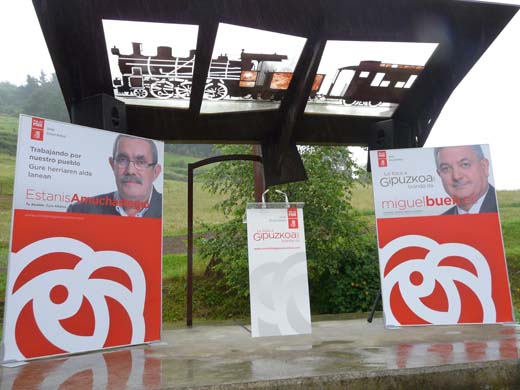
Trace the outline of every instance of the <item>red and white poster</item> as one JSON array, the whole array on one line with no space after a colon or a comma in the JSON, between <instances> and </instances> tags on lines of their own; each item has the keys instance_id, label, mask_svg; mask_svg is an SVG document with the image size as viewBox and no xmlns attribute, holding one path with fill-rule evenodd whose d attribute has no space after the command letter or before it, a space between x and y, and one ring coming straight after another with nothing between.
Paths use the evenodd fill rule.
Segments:
<instances>
[{"instance_id":1,"label":"red and white poster","mask_svg":"<svg viewBox=\"0 0 520 390\"><path fill-rule=\"evenodd\" d=\"M464 145L434 148L378 150L370 152L376 217L383 307L386 326L477 323L505 323L514 321L511 297L489 150L488 145Z\"/></svg>"},{"instance_id":2,"label":"red and white poster","mask_svg":"<svg viewBox=\"0 0 520 390\"><path fill-rule=\"evenodd\" d=\"M248 253L249 267L251 323L252 337L284 335L307 334L311 333L311 323L303 215L302 208L282 206L278 208L256 208L259 204L248 204L247 216Z\"/></svg>"},{"instance_id":3,"label":"red and white poster","mask_svg":"<svg viewBox=\"0 0 520 390\"><path fill-rule=\"evenodd\" d=\"M4 316L3 347L3 361L19 361L47 356L74 353L159 340L161 336L162 203L164 144L160 142L39 118L20 115L13 202L13 213Z\"/></svg>"}]
</instances>

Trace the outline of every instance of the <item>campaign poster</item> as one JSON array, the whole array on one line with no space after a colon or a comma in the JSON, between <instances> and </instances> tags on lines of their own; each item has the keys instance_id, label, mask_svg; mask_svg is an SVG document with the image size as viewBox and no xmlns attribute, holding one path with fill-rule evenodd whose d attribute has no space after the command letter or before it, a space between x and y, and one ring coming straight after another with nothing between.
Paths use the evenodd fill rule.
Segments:
<instances>
[{"instance_id":1,"label":"campaign poster","mask_svg":"<svg viewBox=\"0 0 520 390\"><path fill-rule=\"evenodd\" d=\"M511 297L489 149L488 145L463 145L446 147L381 150L370 152L376 218L383 307L386 326L479 323L505 323L514 321Z\"/></svg>"},{"instance_id":2,"label":"campaign poster","mask_svg":"<svg viewBox=\"0 0 520 390\"><path fill-rule=\"evenodd\" d=\"M48 356L81 352L154 341L161 338L162 207L164 144L160 142L41 118L20 115L13 199L13 210L4 317L3 344L3 361L19 361Z\"/></svg>"},{"instance_id":3,"label":"campaign poster","mask_svg":"<svg viewBox=\"0 0 520 390\"><path fill-rule=\"evenodd\" d=\"M252 337L286 335L311 334L311 323L304 227L303 212L302 208L290 207L288 208L247 208L247 215L248 255L249 268L251 324Z\"/></svg>"}]
</instances>

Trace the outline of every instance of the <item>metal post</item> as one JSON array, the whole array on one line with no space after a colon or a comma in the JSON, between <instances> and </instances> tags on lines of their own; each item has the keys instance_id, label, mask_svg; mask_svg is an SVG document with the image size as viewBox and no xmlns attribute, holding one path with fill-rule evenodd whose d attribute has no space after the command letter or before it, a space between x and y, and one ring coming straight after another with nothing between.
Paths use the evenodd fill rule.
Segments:
<instances>
[{"instance_id":1,"label":"metal post","mask_svg":"<svg viewBox=\"0 0 520 390\"><path fill-rule=\"evenodd\" d=\"M193 305L193 226L193 177L194 169L206 165L217 162L226 161L238 160L259 162L262 163L262 158L257 155L224 155L201 160L197 162L188 164L188 210L187 221L188 228L187 239L188 243L187 248L187 314L187 326L192 327Z\"/></svg>"},{"instance_id":2,"label":"metal post","mask_svg":"<svg viewBox=\"0 0 520 390\"><path fill-rule=\"evenodd\" d=\"M193 169L194 171L193 164L188 164L188 211L187 215L188 219L188 228L187 239L188 243L187 264L187 326L192 326L192 313L193 281Z\"/></svg>"},{"instance_id":3,"label":"metal post","mask_svg":"<svg viewBox=\"0 0 520 390\"><path fill-rule=\"evenodd\" d=\"M265 190L265 179L263 171L263 166L261 162L253 162L254 186L255 202L262 202L262 194ZM261 156L262 154L260 145L256 144L252 146L252 151L253 155Z\"/></svg>"},{"instance_id":4,"label":"metal post","mask_svg":"<svg viewBox=\"0 0 520 390\"><path fill-rule=\"evenodd\" d=\"M381 298L381 287L380 287L376 296L371 312L368 317L367 320L370 324L371 323L375 314L376 308L378 303Z\"/></svg>"}]
</instances>

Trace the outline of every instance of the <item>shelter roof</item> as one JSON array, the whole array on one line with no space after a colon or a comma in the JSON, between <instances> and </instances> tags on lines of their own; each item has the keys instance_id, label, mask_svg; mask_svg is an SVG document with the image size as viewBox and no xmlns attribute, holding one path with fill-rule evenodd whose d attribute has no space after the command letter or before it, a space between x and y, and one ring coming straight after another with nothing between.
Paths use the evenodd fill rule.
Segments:
<instances>
[{"instance_id":1,"label":"shelter roof","mask_svg":"<svg viewBox=\"0 0 520 390\"><path fill-rule=\"evenodd\" d=\"M265 156L290 155L296 144L331 144L368 145L375 148L383 136L382 147L422 146L451 93L518 10L515 6L456 0L187 0L33 0L67 106L74 120L74 109L92 97L102 94L124 101L127 133L173 142L198 143L262 143ZM131 53L113 45L107 34L107 24L118 21L145 22L196 26L196 35L154 36L157 47L139 47L140 53ZM153 60L176 59L188 61L193 57L191 75L173 73L173 68L153 68ZM407 55L414 49L395 45L395 52L404 53L402 57L392 55L392 43L436 44L430 54L419 60ZM251 33L251 48L243 47L244 53L215 53L224 44L234 45L246 33ZM139 54L149 66L128 65L127 69L110 67L110 63L132 54ZM219 59L238 66L239 72L227 79L212 72ZM253 33L258 30L300 38L283 52L275 46L283 40ZM371 51L370 58L362 58L363 44L370 45L385 42L380 56ZM235 39L221 41L220 35L226 26L245 28L243 33L235 33ZM335 88L330 86L335 76L333 71L324 71L326 55L330 70L350 72L346 82L337 79ZM176 49L192 38L193 50L177 56ZM257 79L247 88L245 71L255 71ZM149 76L142 85L136 80L131 87L129 76ZM218 95L219 83L226 86L228 95L222 101ZM138 23L134 30L146 33L143 23ZM317 89L316 73L324 75ZM268 57L248 57L243 54L261 54ZM275 158L278 169L284 156ZM351 63L341 62L340 58L352 58ZM371 90L379 88L375 96Z\"/></svg>"}]
</instances>

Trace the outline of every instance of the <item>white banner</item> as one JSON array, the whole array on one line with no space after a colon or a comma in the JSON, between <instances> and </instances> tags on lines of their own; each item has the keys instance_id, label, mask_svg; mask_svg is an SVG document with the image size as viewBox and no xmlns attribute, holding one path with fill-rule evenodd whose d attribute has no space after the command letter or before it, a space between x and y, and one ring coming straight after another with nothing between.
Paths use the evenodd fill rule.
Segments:
<instances>
[{"instance_id":1,"label":"white banner","mask_svg":"<svg viewBox=\"0 0 520 390\"><path fill-rule=\"evenodd\" d=\"M39 118L21 115L20 119L16 160L12 225L4 316L3 361L16 361L141 343L160 339L162 320L162 186L163 143L151 140Z\"/></svg>"},{"instance_id":2,"label":"white banner","mask_svg":"<svg viewBox=\"0 0 520 390\"><path fill-rule=\"evenodd\" d=\"M438 148L425 148L370 151L376 217L383 306L386 325L396 326L413 325L512 322L513 313L499 217L488 145L464 145Z\"/></svg>"},{"instance_id":3,"label":"white banner","mask_svg":"<svg viewBox=\"0 0 520 390\"><path fill-rule=\"evenodd\" d=\"M247 208L247 217L248 249L249 267L251 323L253 337L284 335L307 334L311 333L311 323L305 242L303 212L301 208L271 208L267 209Z\"/></svg>"},{"instance_id":4,"label":"white banner","mask_svg":"<svg viewBox=\"0 0 520 390\"><path fill-rule=\"evenodd\" d=\"M395 149L374 151L370 152L374 193L375 212L377 218L387 218L415 216L439 215L453 208L456 204L467 203L471 202L471 196L466 196L466 192L471 195L469 191L464 191L461 184L457 184L460 189L449 194L442 183L448 183L449 179L438 170L436 163L435 148L412 148L408 149ZM485 176L486 180L492 190L493 199L495 199L494 182L488 145L479 145L481 153L487 164ZM493 210L496 211L496 201Z\"/></svg>"},{"instance_id":5,"label":"white banner","mask_svg":"<svg viewBox=\"0 0 520 390\"><path fill-rule=\"evenodd\" d=\"M116 184L109 160L113 153L113 143L118 134L112 132L44 119L20 115L20 131L15 172L15 185L17 189L14 193L13 204L15 209L58 211L66 211L67 207L83 196L93 196L114 191ZM162 163L164 156L164 147L162 142L152 141L157 144L158 162ZM154 181L154 187L159 193L163 193L163 181L161 176ZM42 123L41 131L32 124Z\"/></svg>"}]
</instances>

